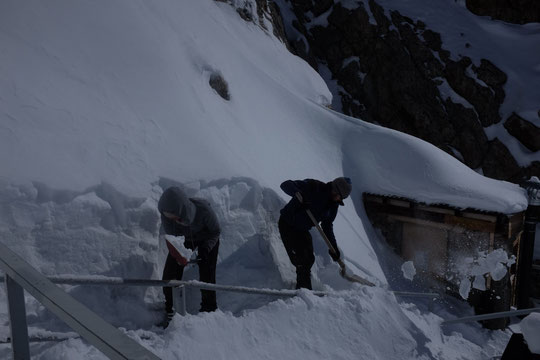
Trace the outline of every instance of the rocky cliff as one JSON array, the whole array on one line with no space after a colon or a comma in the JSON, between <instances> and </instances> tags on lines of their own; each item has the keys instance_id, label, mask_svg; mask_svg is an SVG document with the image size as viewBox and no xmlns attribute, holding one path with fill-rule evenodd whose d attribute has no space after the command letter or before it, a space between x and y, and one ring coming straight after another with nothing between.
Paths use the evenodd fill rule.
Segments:
<instances>
[{"instance_id":1,"label":"rocky cliff","mask_svg":"<svg viewBox=\"0 0 540 360\"><path fill-rule=\"evenodd\" d=\"M271 0L256 0L258 16L242 16L264 26L264 18L273 23L274 34L285 40L290 50L307 61L317 70L335 83L334 94L338 103L336 108L346 114L419 137L437 146L488 177L518 182L533 175L540 176L540 161L534 161L526 167L521 167L506 146L497 138L489 140L484 128L504 121L504 127L532 153L540 150L540 128L516 114L502 120L500 109L506 97L504 86L508 76L487 58L483 58L476 66L469 57L452 53L444 46L440 34L427 27L425 23L412 19L397 11L384 9L374 0L347 2L328 0L277 0L283 13L292 10L293 15L286 18L284 26L279 10ZM245 2L237 9L240 14L247 13ZM464 47L472 46L463 38ZM285 28L293 29L284 33Z\"/></svg>"}]
</instances>

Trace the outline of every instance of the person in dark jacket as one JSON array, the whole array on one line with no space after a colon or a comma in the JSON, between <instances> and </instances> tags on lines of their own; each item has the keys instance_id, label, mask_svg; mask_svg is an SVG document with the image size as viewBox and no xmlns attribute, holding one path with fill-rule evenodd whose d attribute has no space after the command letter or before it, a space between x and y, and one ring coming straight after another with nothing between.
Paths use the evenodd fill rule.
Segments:
<instances>
[{"instance_id":1,"label":"person in dark jacket","mask_svg":"<svg viewBox=\"0 0 540 360\"><path fill-rule=\"evenodd\" d=\"M170 187L164 191L158 202L158 209L161 215L161 233L177 236L185 236L184 244L186 248L198 251L197 259L200 281L211 283L216 283L216 268L219 245L220 227L216 215L207 201L203 199L193 198L188 198L184 192L178 187ZM167 257L162 276L162 280L182 279L184 267L177 262L169 252ZM210 312L217 310L216 291L201 290L201 312ZM172 288L164 287L165 302L168 319L172 318L173 313Z\"/></svg>"},{"instance_id":2,"label":"person in dark jacket","mask_svg":"<svg viewBox=\"0 0 540 360\"><path fill-rule=\"evenodd\" d=\"M303 288L312 289L311 280L311 268L315 260L313 249L312 238L309 231L314 225L312 221L307 214L306 209L310 210L317 222L321 222L321 226L336 252L328 251L334 261L338 261L341 255L337 245L333 229L333 222L337 214L339 204L344 206L343 199L348 197L352 190L351 179L344 177L340 177L327 183L312 179L298 180L287 180L280 185L281 189L293 198L281 209L281 214L278 224L281 237L288 255L292 263L296 267L297 279L296 289ZM302 202L296 197L296 193L300 193Z\"/></svg>"}]
</instances>

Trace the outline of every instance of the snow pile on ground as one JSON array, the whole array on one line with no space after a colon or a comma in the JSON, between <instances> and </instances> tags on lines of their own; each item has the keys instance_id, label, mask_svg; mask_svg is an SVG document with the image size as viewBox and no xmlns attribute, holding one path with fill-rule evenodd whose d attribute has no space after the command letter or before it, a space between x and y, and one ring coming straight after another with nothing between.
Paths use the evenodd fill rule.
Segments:
<instances>
[{"instance_id":1,"label":"snow pile on ground","mask_svg":"<svg viewBox=\"0 0 540 360\"><path fill-rule=\"evenodd\" d=\"M427 315L411 304L399 305L393 295L381 289L371 288L356 288L321 298L304 291L298 297L275 301L259 309L245 311L236 316L228 312L219 311L207 314L180 316L175 316L169 327L162 334L144 330L127 331L127 335L140 342L163 359L297 359L302 358L325 359L476 359L486 359L496 354L507 339L507 335L501 332L494 332L491 338L479 338L483 343L476 344L466 340L458 332L446 336L437 325L443 320L433 314ZM80 340L76 339L61 343L44 351L40 357L41 360L68 360L77 351L88 359L106 359ZM381 320L380 313L385 313L385 321Z\"/></svg>"}]
</instances>

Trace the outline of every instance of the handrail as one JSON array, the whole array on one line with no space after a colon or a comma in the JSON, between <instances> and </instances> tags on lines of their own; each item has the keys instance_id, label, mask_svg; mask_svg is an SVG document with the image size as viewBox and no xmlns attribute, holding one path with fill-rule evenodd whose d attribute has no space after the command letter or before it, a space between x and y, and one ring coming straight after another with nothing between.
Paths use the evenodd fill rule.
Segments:
<instances>
[{"instance_id":1,"label":"handrail","mask_svg":"<svg viewBox=\"0 0 540 360\"><path fill-rule=\"evenodd\" d=\"M181 286L192 287L207 290L235 292L277 296L297 296L300 290L256 288L242 286L214 284L193 280L186 281L178 280L137 279L128 279L117 277L91 276L50 276L46 278L55 284L74 285L96 285L129 286L166 287L177 287ZM425 293L402 291L389 291L396 295L406 297L440 297L439 293ZM312 294L319 296L331 295L331 292L323 291L311 291ZM0 275L0 282L5 281Z\"/></svg>"},{"instance_id":2,"label":"handrail","mask_svg":"<svg viewBox=\"0 0 540 360\"><path fill-rule=\"evenodd\" d=\"M6 274L7 291L10 316L10 325L12 330L13 352L15 359L29 359L28 336L26 325L26 314L24 306L23 288L32 295L47 308L98 349L111 359L160 359L143 346L124 334L58 287L32 267L19 256L2 243L0 241L0 267ZM25 329L20 328L22 323Z\"/></svg>"},{"instance_id":3,"label":"handrail","mask_svg":"<svg viewBox=\"0 0 540 360\"><path fill-rule=\"evenodd\" d=\"M540 308L528 308L530 309L525 309L492 313L480 315L464 317L450 320L443 321L440 325L447 325L464 322L478 321L495 319L500 318L515 316L524 315L534 312L540 312Z\"/></svg>"}]
</instances>

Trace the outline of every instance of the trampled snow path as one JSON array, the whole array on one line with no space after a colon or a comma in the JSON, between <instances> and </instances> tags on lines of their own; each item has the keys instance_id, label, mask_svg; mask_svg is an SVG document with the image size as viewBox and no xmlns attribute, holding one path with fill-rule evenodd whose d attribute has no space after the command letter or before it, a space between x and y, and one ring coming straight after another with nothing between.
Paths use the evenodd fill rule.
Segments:
<instances>
[{"instance_id":1,"label":"trampled snow path","mask_svg":"<svg viewBox=\"0 0 540 360\"><path fill-rule=\"evenodd\" d=\"M298 297L286 300L277 300L259 309L245 311L235 316L228 312L219 311L209 314L189 315L185 317L176 316L166 331L140 330L126 331L127 335L137 340L164 359L296 359L301 358L336 359L487 359L500 353L501 346L507 341L508 334L497 332L485 336L478 335L476 340L485 342L477 344L464 339L460 333L445 335L438 326L442 319L434 314L423 313L413 304L399 305L393 295L381 289L360 287L322 298L305 291ZM39 359L67 360L77 358L92 359L105 359L105 357L79 339L72 339L49 347L40 344L42 350ZM381 318L380 313L385 313L385 318Z\"/></svg>"}]
</instances>

